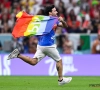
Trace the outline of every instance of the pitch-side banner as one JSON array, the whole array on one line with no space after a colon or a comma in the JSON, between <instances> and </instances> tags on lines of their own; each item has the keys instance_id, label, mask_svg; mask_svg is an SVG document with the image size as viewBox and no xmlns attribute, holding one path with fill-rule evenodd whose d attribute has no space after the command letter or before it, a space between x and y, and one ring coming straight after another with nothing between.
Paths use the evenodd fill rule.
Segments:
<instances>
[{"instance_id":1,"label":"pitch-side banner","mask_svg":"<svg viewBox=\"0 0 100 90\"><path fill-rule=\"evenodd\" d=\"M36 65L34 66L28 64L24 62L20 59L16 58L11 60L7 60L7 56L9 55L0 55L0 75L34 75L43 76L41 75L50 76L56 76L57 74L56 66L56 62L50 58L48 57L46 57L42 60ZM61 55L63 62L63 75L66 76L100 76L100 55ZM34 56L30 54L29 54L26 55L32 57Z\"/></svg>"}]
</instances>

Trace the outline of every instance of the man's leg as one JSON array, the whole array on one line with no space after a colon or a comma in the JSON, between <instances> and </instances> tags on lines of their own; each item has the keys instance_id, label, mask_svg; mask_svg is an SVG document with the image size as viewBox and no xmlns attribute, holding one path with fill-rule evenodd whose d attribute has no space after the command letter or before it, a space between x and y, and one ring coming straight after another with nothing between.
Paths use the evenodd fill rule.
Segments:
<instances>
[{"instance_id":1,"label":"man's leg","mask_svg":"<svg viewBox=\"0 0 100 90\"><path fill-rule=\"evenodd\" d=\"M62 65L62 60L59 54L59 53L55 47L50 48L52 47L48 48L50 47L45 47L45 51L49 57L50 57L54 60L56 61L56 66L58 74L58 80L62 80L63 76L62 75L63 66Z\"/></svg>"},{"instance_id":2,"label":"man's leg","mask_svg":"<svg viewBox=\"0 0 100 90\"><path fill-rule=\"evenodd\" d=\"M62 59L61 60L56 62L56 66L58 73L59 80L62 80L63 78L62 72L63 72Z\"/></svg>"},{"instance_id":3,"label":"man's leg","mask_svg":"<svg viewBox=\"0 0 100 90\"><path fill-rule=\"evenodd\" d=\"M11 59L15 58L19 58L25 62L31 65L36 65L41 59L45 57L45 55L46 54L42 53L42 51L38 49L35 54L33 58L20 54L19 50L17 49L13 50L10 54L9 53L8 60Z\"/></svg>"},{"instance_id":4,"label":"man's leg","mask_svg":"<svg viewBox=\"0 0 100 90\"><path fill-rule=\"evenodd\" d=\"M38 63L38 59L37 58L33 58L23 55L19 54L18 57L19 58L25 62L31 65L36 65Z\"/></svg>"},{"instance_id":5,"label":"man's leg","mask_svg":"<svg viewBox=\"0 0 100 90\"><path fill-rule=\"evenodd\" d=\"M52 47L49 48L48 46L46 49L45 47L45 51L49 57L50 57L54 60L56 61L56 66L58 74L58 85L63 85L70 82L72 79L72 77L66 77L68 78L63 77L62 73L63 71L62 59L61 58L57 49L54 47L50 48Z\"/></svg>"},{"instance_id":6,"label":"man's leg","mask_svg":"<svg viewBox=\"0 0 100 90\"><path fill-rule=\"evenodd\" d=\"M70 82L72 79L72 77L66 77L68 78L63 77L62 73L63 71L62 59L58 61L57 61L56 65L58 73L59 80L58 81L58 85L63 85Z\"/></svg>"}]
</instances>

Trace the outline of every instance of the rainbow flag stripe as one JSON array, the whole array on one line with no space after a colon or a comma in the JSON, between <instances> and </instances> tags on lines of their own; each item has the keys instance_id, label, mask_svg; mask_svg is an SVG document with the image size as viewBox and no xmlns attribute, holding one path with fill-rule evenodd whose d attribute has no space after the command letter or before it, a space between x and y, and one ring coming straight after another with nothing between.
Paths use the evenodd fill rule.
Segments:
<instances>
[{"instance_id":1,"label":"rainbow flag stripe","mask_svg":"<svg viewBox=\"0 0 100 90\"><path fill-rule=\"evenodd\" d=\"M43 35L49 33L52 29L54 25L58 22L58 18L57 17L53 17L40 15L33 15L35 16L31 15L30 15L23 11L20 12L16 15L17 19L16 23L13 30L12 35L16 38L24 36L40 35Z\"/></svg>"}]
</instances>

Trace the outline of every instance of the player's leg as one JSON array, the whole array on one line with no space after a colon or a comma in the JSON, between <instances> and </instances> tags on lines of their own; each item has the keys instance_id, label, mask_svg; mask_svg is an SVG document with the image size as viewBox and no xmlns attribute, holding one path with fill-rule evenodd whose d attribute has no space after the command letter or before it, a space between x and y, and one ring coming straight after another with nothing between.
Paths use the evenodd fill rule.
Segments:
<instances>
[{"instance_id":1,"label":"player's leg","mask_svg":"<svg viewBox=\"0 0 100 90\"><path fill-rule=\"evenodd\" d=\"M63 68L62 59L58 60L60 59L56 60L55 58L56 62L56 65L58 73L59 78L58 83L58 85L63 85L70 82L72 79L72 77L66 77L68 78L63 77L62 72L63 72Z\"/></svg>"},{"instance_id":2,"label":"player's leg","mask_svg":"<svg viewBox=\"0 0 100 90\"><path fill-rule=\"evenodd\" d=\"M31 65L36 65L38 63L38 59L36 58L31 58L31 57L20 54L19 54L17 58L19 58L25 62Z\"/></svg>"},{"instance_id":3,"label":"player's leg","mask_svg":"<svg viewBox=\"0 0 100 90\"><path fill-rule=\"evenodd\" d=\"M42 51L40 48L38 48L33 58L31 58L27 56L21 55L22 54L18 55L18 59L19 58L28 63L32 65L35 65L46 56Z\"/></svg>"},{"instance_id":4,"label":"player's leg","mask_svg":"<svg viewBox=\"0 0 100 90\"><path fill-rule=\"evenodd\" d=\"M31 65L36 65L44 56L45 58L45 54L43 54L41 50L37 49L37 50L34 56L36 57L31 58L31 57L20 54L19 50L17 49L16 49L10 53L8 57L8 61L9 59L18 58L19 58L25 62Z\"/></svg>"},{"instance_id":5,"label":"player's leg","mask_svg":"<svg viewBox=\"0 0 100 90\"><path fill-rule=\"evenodd\" d=\"M63 78L62 72L63 70L62 59L58 61L56 61L56 67L58 72L59 80L62 80Z\"/></svg>"},{"instance_id":6,"label":"player's leg","mask_svg":"<svg viewBox=\"0 0 100 90\"><path fill-rule=\"evenodd\" d=\"M59 77L58 82L59 85L63 85L70 82L72 79L72 77L70 77L64 78L62 74L63 70L63 67L62 60L57 49L54 47L50 48L45 49L48 56L50 57L56 61L56 66L58 73L58 79Z\"/></svg>"},{"instance_id":7,"label":"player's leg","mask_svg":"<svg viewBox=\"0 0 100 90\"><path fill-rule=\"evenodd\" d=\"M51 48L47 47L46 46L45 51L49 57L50 57L54 60L56 61L56 66L58 74L59 81L60 79L61 81L63 77L62 72L63 71L62 60L58 52L55 47L49 47Z\"/></svg>"}]
</instances>

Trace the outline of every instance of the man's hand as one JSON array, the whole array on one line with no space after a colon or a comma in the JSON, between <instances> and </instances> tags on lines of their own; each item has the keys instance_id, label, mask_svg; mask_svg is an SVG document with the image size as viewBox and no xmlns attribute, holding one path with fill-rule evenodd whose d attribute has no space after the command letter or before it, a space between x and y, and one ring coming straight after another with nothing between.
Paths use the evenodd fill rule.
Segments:
<instances>
[{"instance_id":1,"label":"man's hand","mask_svg":"<svg viewBox=\"0 0 100 90\"><path fill-rule=\"evenodd\" d=\"M61 16L58 18L60 22L58 26L66 28L68 28L68 25L67 24Z\"/></svg>"},{"instance_id":2,"label":"man's hand","mask_svg":"<svg viewBox=\"0 0 100 90\"><path fill-rule=\"evenodd\" d=\"M64 20L61 16L58 18L60 22L64 21Z\"/></svg>"}]
</instances>

